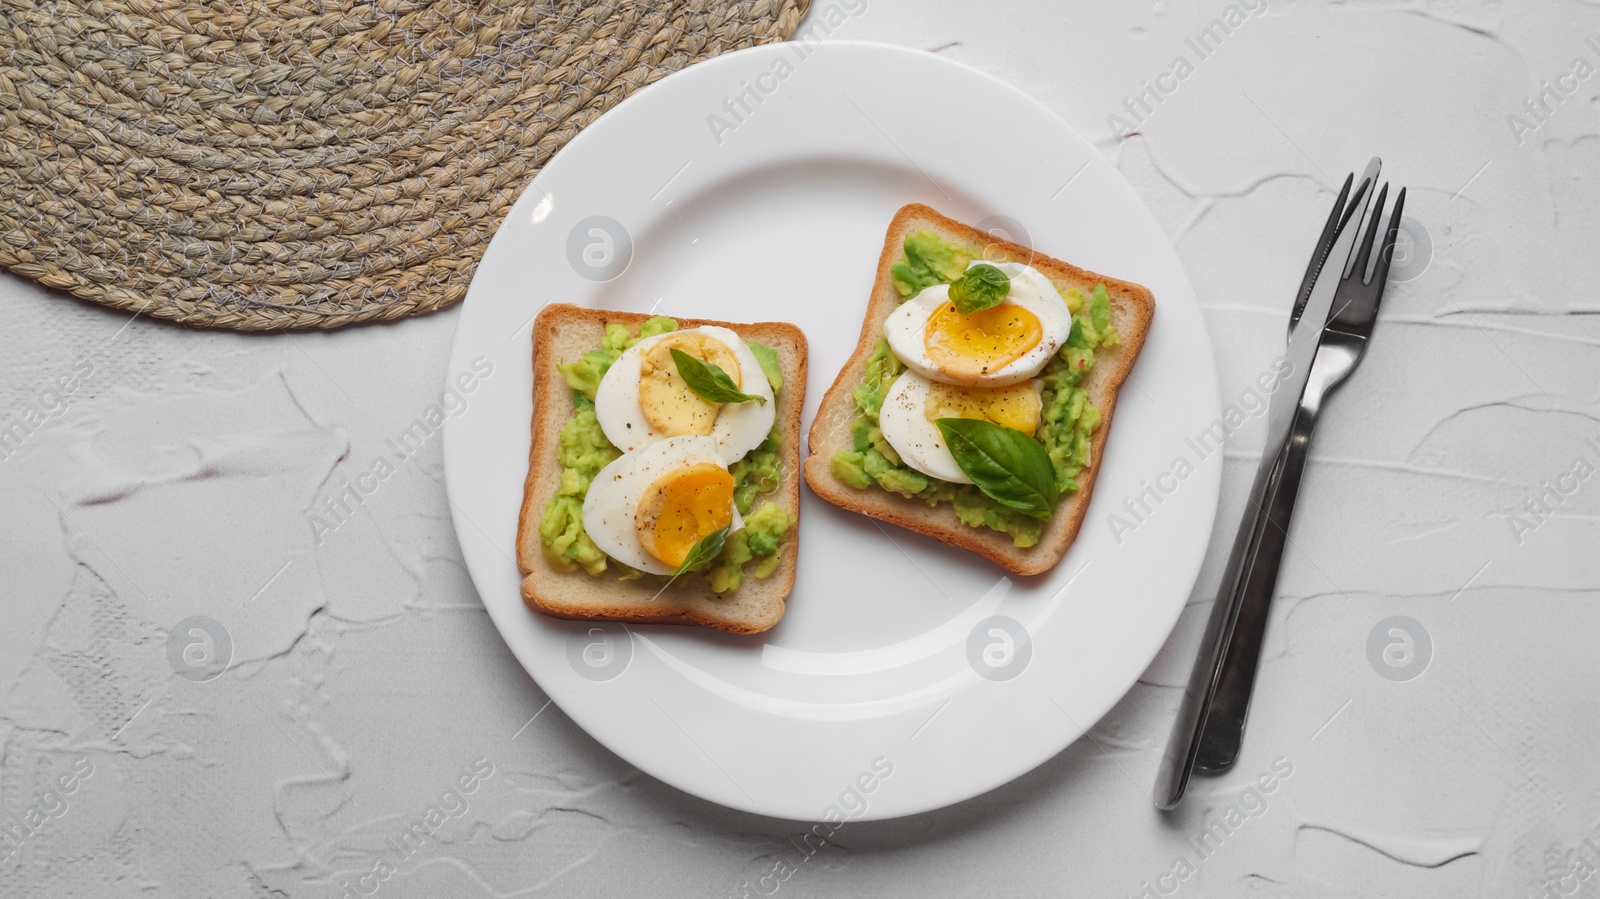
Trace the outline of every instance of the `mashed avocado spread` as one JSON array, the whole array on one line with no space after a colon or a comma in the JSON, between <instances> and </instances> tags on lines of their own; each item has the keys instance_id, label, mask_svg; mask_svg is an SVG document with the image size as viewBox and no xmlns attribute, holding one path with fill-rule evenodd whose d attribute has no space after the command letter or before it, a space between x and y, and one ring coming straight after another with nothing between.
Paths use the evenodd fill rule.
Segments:
<instances>
[{"instance_id":1,"label":"mashed avocado spread","mask_svg":"<svg viewBox=\"0 0 1600 899\"><path fill-rule=\"evenodd\" d=\"M866 376L853 392L858 414L852 424L853 449L837 451L830 462L834 476L857 489L878 488L935 505L949 500L961 522L974 527L984 526L1009 534L1017 547L1036 545L1045 524L1000 505L972 485L960 485L934 479L903 464L878 427L878 415L888 389L905 367L891 352L887 340L880 338L866 365ZM1074 288L1061 293L1074 320L1068 340L1037 376L1043 381L1041 420L1035 436L1049 455L1062 497L1080 489L1077 478L1090 461L1091 438L1102 418L1099 410L1089 401L1087 389L1079 386L1093 368L1096 348L1116 346L1121 340L1111 322L1109 298L1104 285L1097 285L1089 298ZM934 232L924 230L908 235L904 243L905 259L890 266L893 285L902 298L910 298L928 286L956 281L977 253L950 245Z\"/></svg>"},{"instance_id":2,"label":"mashed avocado spread","mask_svg":"<svg viewBox=\"0 0 1600 899\"><path fill-rule=\"evenodd\" d=\"M594 398L602 378L622 352L644 338L676 330L678 324L671 318L656 316L642 323L636 336L621 324L608 324L600 349L585 351L579 360L556 366L574 392L574 413L560 430L557 453L562 468L558 490L547 502L539 528L544 554L554 568L568 573L580 569L597 576L613 565L623 580L644 577L644 573L609 558L592 542L582 527L582 505L590 483L603 467L622 454L606 439L595 413ZM707 576L715 593L737 589L743 581L745 563L758 559L751 573L762 579L777 569L784 538L798 518L769 501L752 510L758 497L776 490L782 478L781 437L777 423L764 442L728 468L734 479L734 502L744 520L744 528L730 535L716 561L698 573ZM765 346L750 343L775 394L781 389L782 381L775 355Z\"/></svg>"}]
</instances>

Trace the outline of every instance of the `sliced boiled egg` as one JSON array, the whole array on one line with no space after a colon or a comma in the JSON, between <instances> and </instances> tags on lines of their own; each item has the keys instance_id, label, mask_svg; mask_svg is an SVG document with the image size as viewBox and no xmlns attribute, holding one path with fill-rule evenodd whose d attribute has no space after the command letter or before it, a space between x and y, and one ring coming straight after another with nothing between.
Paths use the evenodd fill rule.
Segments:
<instances>
[{"instance_id":1,"label":"sliced boiled egg","mask_svg":"<svg viewBox=\"0 0 1600 899\"><path fill-rule=\"evenodd\" d=\"M680 567L697 542L725 526L734 532L744 526L733 502L733 481L713 436L689 435L663 439L645 448L621 456L603 468L587 489L582 512L584 530L600 550L625 565L650 573L670 575Z\"/></svg>"},{"instance_id":2,"label":"sliced boiled egg","mask_svg":"<svg viewBox=\"0 0 1600 899\"><path fill-rule=\"evenodd\" d=\"M717 365L729 374L736 386L741 386L741 366L729 345L700 332L663 335L641 352L638 401L641 411L651 428L667 437L711 434L722 405L705 399L692 391L683 380L671 351L676 349L702 361Z\"/></svg>"},{"instance_id":3,"label":"sliced boiled egg","mask_svg":"<svg viewBox=\"0 0 1600 899\"><path fill-rule=\"evenodd\" d=\"M648 337L622 353L606 372L595 394L596 416L608 440L625 454L669 438L691 435L714 437L722 461L730 464L742 458L767 438L775 419L774 395L755 355L735 332L721 327L705 326ZM673 348L723 369L743 393L764 397L765 403L716 404L699 396L681 379L671 353Z\"/></svg>"},{"instance_id":4,"label":"sliced boiled egg","mask_svg":"<svg viewBox=\"0 0 1600 899\"><path fill-rule=\"evenodd\" d=\"M1005 300L989 309L962 315L948 298L949 284L930 286L898 307L884 322L883 331L892 351L908 368L935 382L976 386L1004 386L1033 378L1065 342L1071 332L1071 314L1056 287L1037 269L1018 263L994 264L1011 280Z\"/></svg>"},{"instance_id":5,"label":"sliced boiled egg","mask_svg":"<svg viewBox=\"0 0 1600 899\"><path fill-rule=\"evenodd\" d=\"M1037 379L997 388L964 388L931 381L924 407L924 415L930 423L942 418L984 419L1033 437L1039 425L1042 408L1041 398L1043 382Z\"/></svg>"},{"instance_id":6,"label":"sliced boiled egg","mask_svg":"<svg viewBox=\"0 0 1600 899\"><path fill-rule=\"evenodd\" d=\"M879 413L879 427L884 437L906 465L928 476L952 483L971 483L971 479L962 471L948 448L935 422L941 418L963 418L984 419L1032 436L1040 424L1042 380L1030 380L1002 387L964 387L934 382L909 368L891 384Z\"/></svg>"}]
</instances>

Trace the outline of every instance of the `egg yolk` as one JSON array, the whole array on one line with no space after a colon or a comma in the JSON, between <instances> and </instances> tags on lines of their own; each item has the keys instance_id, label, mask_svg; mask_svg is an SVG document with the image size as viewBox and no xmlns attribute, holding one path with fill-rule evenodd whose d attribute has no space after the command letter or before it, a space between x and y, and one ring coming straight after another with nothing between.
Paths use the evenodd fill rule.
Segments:
<instances>
[{"instance_id":1,"label":"egg yolk","mask_svg":"<svg viewBox=\"0 0 1600 899\"><path fill-rule=\"evenodd\" d=\"M727 470L713 463L699 463L671 471L652 483L642 497L635 516L635 531L642 546L649 554L674 569L680 567L695 545L703 538L728 525L732 518L734 479Z\"/></svg>"},{"instance_id":2,"label":"egg yolk","mask_svg":"<svg viewBox=\"0 0 1600 899\"><path fill-rule=\"evenodd\" d=\"M1039 426L1041 413L1041 399L1038 381L1029 381L998 388L965 388L939 383L931 384L925 403L924 413L929 422L941 418L962 418L987 420L1032 436Z\"/></svg>"},{"instance_id":3,"label":"egg yolk","mask_svg":"<svg viewBox=\"0 0 1600 899\"><path fill-rule=\"evenodd\" d=\"M741 371L737 358L727 345L702 333L667 334L642 353L639 387L639 401L644 418L656 432L667 437L711 434L721 405L700 397L682 379L671 353L674 348L704 362L715 364L728 374L735 384L741 386Z\"/></svg>"},{"instance_id":4,"label":"egg yolk","mask_svg":"<svg viewBox=\"0 0 1600 899\"><path fill-rule=\"evenodd\" d=\"M994 373L1019 358L1040 343L1044 332L1038 317L1026 308L1012 302L1003 302L993 307L968 314L961 314L952 303L943 304L930 316L924 331L924 344L929 359L942 374L967 384Z\"/></svg>"}]
</instances>

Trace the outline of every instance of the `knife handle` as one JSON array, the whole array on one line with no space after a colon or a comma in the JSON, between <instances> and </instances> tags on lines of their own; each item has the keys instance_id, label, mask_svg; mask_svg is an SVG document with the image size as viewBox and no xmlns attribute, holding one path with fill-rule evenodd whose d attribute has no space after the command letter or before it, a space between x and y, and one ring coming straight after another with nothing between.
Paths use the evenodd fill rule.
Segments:
<instances>
[{"instance_id":1,"label":"knife handle","mask_svg":"<svg viewBox=\"0 0 1600 899\"><path fill-rule=\"evenodd\" d=\"M1160 809L1175 810L1199 761L1218 686L1234 634L1243 596L1238 588L1252 569L1267 521L1265 513L1282 469L1288 440L1277 442L1269 439L1252 485L1247 506L1239 527L1201 641L1201 647L1179 705L1172 732L1158 771L1153 799ZM1208 771L1218 770L1212 760Z\"/></svg>"},{"instance_id":2,"label":"knife handle","mask_svg":"<svg viewBox=\"0 0 1600 899\"><path fill-rule=\"evenodd\" d=\"M1238 760L1271 605L1288 540L1289 528L1324 391L1314 382L1304 395L1295 416L1288 439L1269 478L1258 508L1248 511L1256 517L1253 549L1247 549L1230 604L1238 609L1233 631L1223 655L1213 698L1205 716L1195 759L1195 769L1210 774L1226 771Z\"/></svg>"}]
</instances>

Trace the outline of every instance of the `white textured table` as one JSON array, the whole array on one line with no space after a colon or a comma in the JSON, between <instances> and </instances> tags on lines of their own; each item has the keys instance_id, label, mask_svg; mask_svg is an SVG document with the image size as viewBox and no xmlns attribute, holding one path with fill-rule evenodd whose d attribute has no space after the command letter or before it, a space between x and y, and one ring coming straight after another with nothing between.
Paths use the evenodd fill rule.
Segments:
<instances>
[{"instance_id":1,"label":"white textured table","mask_svg":"<svg viewBox=\"0 0 1600 899\"><path fill-rule=\"evenodd\" d=\"M1280 352L1288 304L1337 178L1379 153L1391 178L1410 186L1410 234L1432 243L1390 290L1368 359L1327 410L1302 495L1243 758L1230 776L1197 781L1179 815L1160 816L1147 797L1227 545L1215 540L1195 601L1145 678L1087 738L1008 786L956 807L895 822L852 823L812 856L789 838L804 825L732 812L669 789L611 756L552 706L505 649L464 573L446 509L437 433L398 451L390 444L439 396L456 312L340 333L261 337L187 331L102 310L9 276L0 279L8 326L0 337L0 589L6 616L0 647L0 896L1012 895L1129 896L1600 896L1600 674L1596 496L1600 496L1600 273L1600 9L1591 0L1237 4L1008 5L822 0L802 28L929 49L992 73L1033 94L1101 145L1152 207L1179 249L1205 306L1226 402L1253 408L1249 383ZM1229 438L1219 534L1236 522L1263 435L1259 412ZM210 680L194 615L222 623L232 668Z\"/></svg>"}]
</instances>

